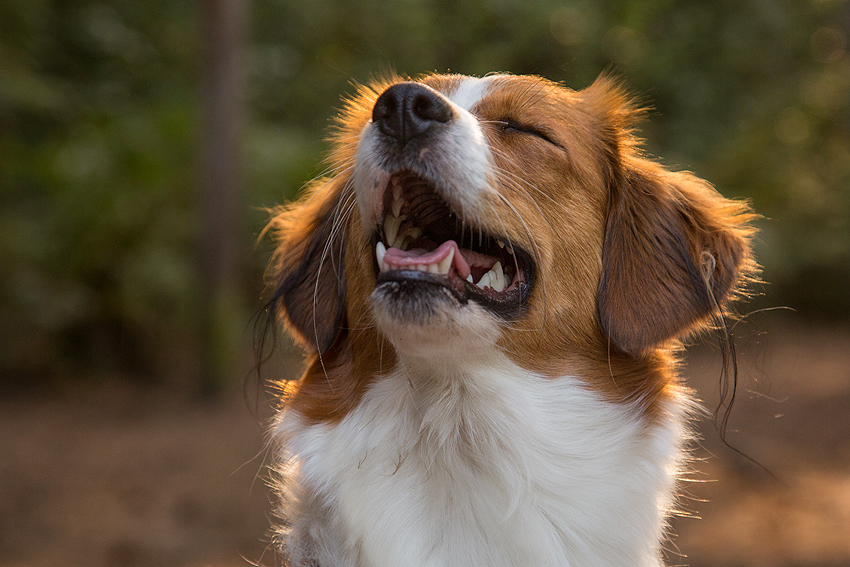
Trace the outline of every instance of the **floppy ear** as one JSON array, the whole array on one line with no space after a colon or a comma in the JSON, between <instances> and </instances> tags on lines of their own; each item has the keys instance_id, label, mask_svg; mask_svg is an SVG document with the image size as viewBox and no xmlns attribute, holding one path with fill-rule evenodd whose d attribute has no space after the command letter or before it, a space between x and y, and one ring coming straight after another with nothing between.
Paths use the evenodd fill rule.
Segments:
<instances>
[{"instance_id":1,"label":"floppy ear","mask_svg":"<svg viewBox=\"0 0 850 567\"><path fill-rule=\"evenodd\" d=\"M748 224L753 217L746 205L724 198L708 183L688 173L667 171L654 162L630 155L614 168L609 180L610 196L602 262L603 267L598 296L598 312L601 325L609 340L626 353L639 356L655 345L697 330L711 317L721 315L727 302L756 268L750 252L750 239L754 230Z\"/></svg>"},{"instance_id":2,"label":"floppy ear","mask_svg":"<svg viewBox=\"0 0 850 567\"><path fill-rule=\"evenodd\" d=\"M347 236L347 219L341 203L346 179L339 177L317 181L302 199L295 203L277 210L267 229L274 233L277 244L268 272L268 280L275 290L270 304L275 315L283 314L289 330L305 347L321 354L328 350L345 324L345 301L346 283L344 265L345 244Z\"/></svg>"}]
</instances>

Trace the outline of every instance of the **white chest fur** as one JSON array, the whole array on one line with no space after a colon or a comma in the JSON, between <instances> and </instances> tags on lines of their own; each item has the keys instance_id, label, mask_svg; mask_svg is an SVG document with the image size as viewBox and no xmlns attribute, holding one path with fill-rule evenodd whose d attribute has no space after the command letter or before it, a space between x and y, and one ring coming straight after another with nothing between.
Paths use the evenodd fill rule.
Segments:
<instances>
[{"instance_id":1,"label":"white chest fur","mask_svg":"<svg viewBox=\"0 0 850 567\"><path fill-rule=\"evenodd\" d=\"M318 565L322 567L573 566L659 566L659 545L679 466L684 404L671 403L664 423L650 423L628 406L607 402L573 376L554 380L533 376L501 356L471 371L430 374L412 371L405 365L373 384L357 408L336 425L304 425L296 411L285 411L274 433L282 443L281 491L291 524L284 532L292 565Z\"/></svg>"}]
</instances>

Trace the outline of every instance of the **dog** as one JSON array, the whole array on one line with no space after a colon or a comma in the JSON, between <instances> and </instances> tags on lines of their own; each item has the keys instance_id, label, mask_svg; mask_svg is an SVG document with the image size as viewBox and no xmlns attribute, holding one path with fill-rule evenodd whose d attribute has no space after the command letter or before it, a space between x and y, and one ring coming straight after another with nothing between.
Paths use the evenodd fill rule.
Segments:
<instances>
[{"instance_id":1,"label":"dog","mask_svg":"<svg viewBox=\"0 0 850 567\"><path fill-rule=\"evenodd\" d=\"M286 565L331 567L554 566L661 566L669 516L676 508L677 483L688 467L689 421L698 404L676 371L682 340L723 321L731 301L743 295L758 268L751 252L753 214L746 203L722 197L710 184L687 172L673 172L646 155L634 130L643 113L617 81L604 75L579 92L538 77L495 74L479 78L433 74L413 80L391 77L360 88L342 109L333 138L329 177L313 181L300 201L276 210L269 227L277 242L269 268L270 312L308 352L307 369L299 381L280 384L282 402L270 434L276 445L274 484L280 498L276 539Z\"/></svg>"}]
</instances>

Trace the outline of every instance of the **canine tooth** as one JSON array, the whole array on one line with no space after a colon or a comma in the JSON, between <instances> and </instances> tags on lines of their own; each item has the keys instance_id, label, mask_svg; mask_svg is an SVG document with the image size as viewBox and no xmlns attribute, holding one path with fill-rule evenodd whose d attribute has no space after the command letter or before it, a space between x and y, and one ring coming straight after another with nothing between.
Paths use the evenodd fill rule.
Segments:
<instances>
[{"instance_id":1,"label":"canine tooth","mask_svg":"<svg viewBox=\"0 0 850 567\"><path fill-rule=\"evenodd\" d=\"M384 254L381 254L379 261L378 259L379 272L381 273L385 272L390 271L390 265L385 262L383 258Z\"/></svg>"},{"instance_id":2,"label":"canine tooth","mask_svg":"<svg viewBox=\"0 0 850 567\"><path fill-rule=\"evenodd\" d=\"M490 277L490 272L488 272L484 274L476 285L480 288L483 289L486 287L493 287L491 286Z\"/></svg>"},{"instance_id":3,"label":"canine tooth","mask_svg":"<svg viewBox=\"0 0 850 567\"><path fill-rule=\"evenodd\" d=\"M499 292L503 291L505 278L502 266L500 262L496 262L496 263L491 270L491 285L495 290Z\"/></svg>"},{"instance_id":4,"label":"canine tooth","mask_svg":"<svg viewBox=\"0 0 850 567\"><path fill-rule=\"evenodd\" d=\"M393 200L391 207L393 215L397 217L401 215L401 209L404 203L402 199L397 198Z\"/></svg>"},{"instance_id":5,"label":"canine tooth","mask_svg":"<svg viewBox=\"0 0 850 567\"><path fill-rule=\"evenodd\" d=\"M437 273L448 274L451 268L453 262L454 252L455 248L451 248L448 256L438 263L438 268Z\"/></svg>"},{"instance_id":6,"label":"canine tooth","mask_svg":"<svg viewBox=\"0 0 850 567\"><path fill-rule=\"evenodd\" d=\"M384 222L384 230L387 242L393 246L398 235L398 231L403 220L405 220L407 216L400 216L388 215Z\"/></svg>"},{"instance_id":7,"label":"canine tooth","mask_svg":"<svg viewBox=\"0 0 850 567\"><path fill-rule=\"evenodd\" d=\"M379 265L382 269L384 256L386 252L386 248L383 242L379 241L376 245L376 257Z\"/></svg>"},{"instance_id":8,"label":"canine tooth","mask_svg":"<svg viewBox=\"0 0 850 567\"><path fill-rule=\"evenodd\" d=\"M392 191L394 200L400 200L402 193L402 187L398 181L394 179L392 183Z\"/></svg>"},{"instance_id":9,"label":"canine tooth","mask_svg":"<svg viewBox=\"0 0 850 567\"><path fill-rule=\"evenodd\" d=\"M471 273L467 276L466 281L467 281L471 283L474 283L473 278Z\"/></svg>"}]
</instances>

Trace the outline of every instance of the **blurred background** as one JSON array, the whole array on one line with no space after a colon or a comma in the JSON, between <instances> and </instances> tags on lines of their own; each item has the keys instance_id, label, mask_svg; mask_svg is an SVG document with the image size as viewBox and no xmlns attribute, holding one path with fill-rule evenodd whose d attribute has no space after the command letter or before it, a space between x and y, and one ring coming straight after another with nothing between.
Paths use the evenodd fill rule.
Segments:
<instances>
[{"instance_id":1,"label":"blurred background","mask_svg":"<svg viewBox=\"0 0 850 567\"><path fill-rule=\"evenodd\" d=\"M258 239L271 207L295 196L305 182L321 172L329 121L353 86L389 69L408 76L433 71L479 75L494 71L539 74L578 89L610 70L653 109L642 128L647 148L671 167L690 170L714 183L726 196L747 198L761 215L757 250L765 282L742 312L757 311L736 327L741 374L725 446L710 415L701 420L696 482L688 484L681 518L675 519L667 560L671 565L850 566L850 3L846 0L398 0L155 0L0 0L0 565L276 565L266 547L270 505L263 479L264 429L271 405L253 371L251 345L270 245ZM692 383L711 411L719 405L720 353L710 345L691 348L687 360ZM301 358L283 338L277 355L264 368L264 377L296 377Z\"/></svg>"}]
</instances>

